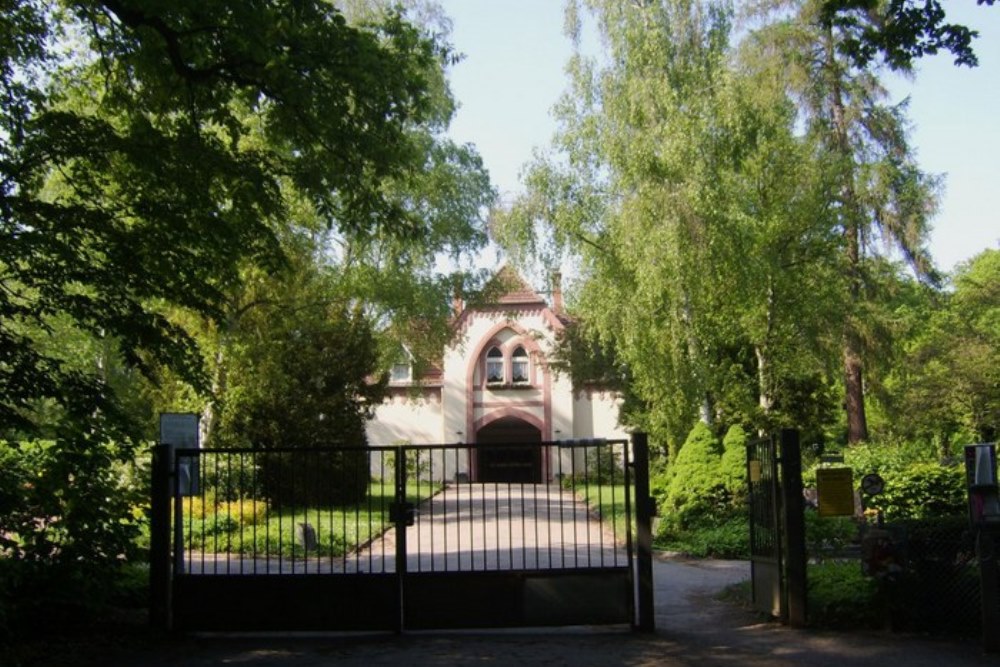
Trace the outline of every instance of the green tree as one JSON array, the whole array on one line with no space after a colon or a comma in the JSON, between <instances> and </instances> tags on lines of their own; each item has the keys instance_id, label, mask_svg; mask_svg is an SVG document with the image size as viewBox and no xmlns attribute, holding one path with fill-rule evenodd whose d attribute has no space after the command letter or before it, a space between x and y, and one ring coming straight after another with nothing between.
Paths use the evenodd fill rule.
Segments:
<instances>
[{"instance_id":1,"label":"green tree","mask_svg":"<svg viewBox=\"0 0 1000 667\"><path fill-rule=\"evenodd\" d=\"M281 194L282 178L291 183L333 229L414 238L426 230L420 213L382 191L385 180L405 181L425 173L428 132L441 128L451 112L430 89L448 51L396 16L364 29L350 26L335 9L323 2L233 6L222 2L173 2L169 8L131 2L65 3L49 12L45 4L15 1L2 18L7 47L0 56L0 83L6 100L0 119L3 129L3 288L0 292L2 359L0 414L3 424L31 425L31 403L48 396L65 405L77 399L74 384L93 383L91 394L108 401L101 386L43 355L25 329L46 327L48 316L65 312L80 328L112 340L127 364L141 368L157 361L179 370L195 385L205 386L197 354L183 330L167 321L155 305L167 302L215 317L226 289L240 280L236 269L244 257L273 266L282 256L273 229L286 213Z\"/></svg>"},{"instance_id":2,"label":"green tree","mask_svg":"<svg viewBox=\"0 0 1000 667\"><path fill-rule=\"evenodd\" d=\"M840 49L857 67L865 68L879 57L895 69L909 69L915 59L947 50L954 56L956 65L976 66L978 62L972 44L978 33L963 25L947 23L945 10L940 0L826 0L823 5L823 20L829 24L850 27L860 26L861 30L844 41ZM977 0L978 5L994 5L995 0Z\"/></svg>"},{"instance_id":3,"label":"green tree","mask_svg":"<svg viewBox=\"0 0 1000 667\"><path fill-rule=\"evenodd\" d=\"M753 37L772 46L788 66L788 86L798 97L808 133L816 141L820 158L831 176L828 195L830 223L842 236L842 277L848 305L843 315L842 346L848 442L855 443L869 437L865 406L865 358L870 331L866 311L875 275L868 267L881 249L896 248L920 277L933 281L937 276L925 246L929 220L936 208L935 192L939 183L919 170L906 139L905 105L886 106L886 94L873 67L857 67L845 54L845 44L858 37L878 16L870 13L850 21L830 22L823 2L809 0L772 3L795 13L792 21L777 20L757 31Z\"/></svg>"},{"instance_id":4,"label":"green tree","mask_svg":"<svg viewBox=\"0 0 1000 667\"><path fill-rule=\"evenodd\" d=\"M826 221L826 177L809 144L796 134L797 110L786 89L783 69L766 52L749 49L737 63L729 45L731 8L728 3L681 1L630 3L588 2L609 53L602 66L578 53L570 63L570 90L555 110L562 124L553 144L556 157L538 159L527 172L528 193L496 218L495 229L507 248L554 263L563 251L580 260L583 285L575 306L591 338L609 349L628 374L629 389L649 409L640 424L677 450L693 420L753 423L762 429L796 419L803 388L825 380L830 329L840 308L832 260L839 240ZM577 25L579 8L570 4L569 25Z\"/></svg>"},{"instance_id":5,"label":"green tree","mask_svg":"<svg viewBox=\"0 0 1000 667\"><path fill-rule=\"evenodd\" d=\"M212 385L195 339L205 342L259 295L283 294L270 280L294 280L302 256L324 265L331 247L302 239L345 238L395 270L396 285L411 266L426 267L436 254L483 242L478 209L491 193L475 150L439 138L455 107L445 85L444 68L453 59L446 42L389 11L355 25L324 0L235 3L207 0L154 3L127 0L46 2L11 0L0 17L0 236L0 433L11 438L51 437L52 486L65 503L45 505L43 515L60 527L54 547L40 554L40 566L63 565L87 578L77 554L89 553L86 565L117 565L127 553L120 536L135 527L136 518L121 505L89 502L110 487L103 484L112 466L129 462L142 435L113 375L146 376L162 384L147 395L184 395L163 383L205 391ZM299 319L317 356L331 348L330 335L370 335L370 318L355 316L357 302L327 308L334 321L327 328ZM413 290L441 293L446 283L424 269ZM78 360L60 349L64 340L79 340L86 357ZM2 507L16 517L32 511L27 493L18 507ZM129 530L96 530L95 507L106 521ZM72 482L80 474L94 480L93 494ZM21 456L18 446L5 443L4 455ZM17 535L25 543L40 536Z\"/></svg>"},{"instance_id":6,"label":"green tree","mask_svg":"<svg viewBox=\"0 0 1000 667\"><path fill-rule=\"evenodd\" d=\"M369 474L366 454L360 449L366 445L365 424L381 399L385 381L378 378L378 340L363 311L328 302L321 283L312 289L286 297L271 307L257 309L244 321L242 333L232 346L228 366L229 381L213 440L214 444L261 449L337 448L341 451L297 455L279 454L267 455L260 461L264 494L276 504L330 505L358 501L367 493Z\"/></svg>"},{"instance_id":7,"label":"green tree","mask_svg":"<svg viewBox=\"0 0 1000 667\"><path fill-rule=\"evenodd\" d=\"M959 267L951 280L950 290L934 291L924 288L920 298L912 298L898 307L899 315L908 325L903 347L886 379L883 401L889 422L889 433L935 443L941 457L953 455L953 445L994 441L1000 428L1000 378L997 374L1000 322L1000 250L986 250Z\"/></svg>"},{"instance_id":8,"label":"green tree","mask_svg":"<svg viewBox=\"0 0 1000 667\"><path fill-rule=\"evenodd\" d=\"M711 418L712 311L710 239L717 238L712 223L712 195L697 187L714 177L712 134L718 130L715 91L726 86L724 64L730 20L724 5L670 2L639 5L597 1L586 3L595 18L608 52L608 66L601 70L595 61L578 52L569 63L570 88L556 108L561 128L553 143L558 158L541 158L530 169L526 181L529 192L497 220L498 237L515 253L528 251L552 263L563 250L580 259L583 287L576 307L594 335L605 345L613 345L619 362L630 368L632 391L652 408L643 426L676 449L697 413ZM571 2L567 16L571 34L577 38L581 9ZM552 245L544 246L535 241L538 226L543 226Z\"/></svg>"}]
</instances>

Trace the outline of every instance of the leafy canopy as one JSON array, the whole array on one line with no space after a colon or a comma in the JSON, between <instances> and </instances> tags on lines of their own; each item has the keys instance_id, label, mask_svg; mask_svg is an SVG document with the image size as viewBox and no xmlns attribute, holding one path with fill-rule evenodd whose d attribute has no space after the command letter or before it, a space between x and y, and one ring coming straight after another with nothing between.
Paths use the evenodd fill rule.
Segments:
<instances>
[{"instance_id":1,"label":"leafy canopy","mask_svg":"<svg viewBox=\"0 0 1000 667\"><path fill-rule=\"evenodd\" d=\"M0 93L6 101L0 110L0 425L5 431L30 429L39 399L51 399L92 428L96 407L106 416L114 413L113 398L99 377L69 367L38 343L52 328L53 318L65 316L82 330L111 342L128 365L146 369L157 363L173 367L196 386L205 387L200 361L190 337L162 314L165 303L217 318L225 291L240 281L238 267L247 260L273 269L283 261L275 230L287 212L281 184L290 184L314 207L328 227L359 236L419 238L428 232L420 210L382 188L387 179L402 184L421 178L427 166L427 134L443 127L452 112L450 98L439 95L441 65L450 57L449 50L391 12L378 24L354 27L330 4L321 0L233 3L211 0L181 0L169 3L110 0L104 2L12 0L0 15Z\"/></svg>"}]
</instances>

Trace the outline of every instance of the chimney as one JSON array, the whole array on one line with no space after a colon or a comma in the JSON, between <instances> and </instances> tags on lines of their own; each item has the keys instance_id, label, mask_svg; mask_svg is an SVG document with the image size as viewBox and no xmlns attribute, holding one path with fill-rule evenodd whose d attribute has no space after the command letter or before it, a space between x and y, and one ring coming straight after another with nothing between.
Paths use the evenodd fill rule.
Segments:
<instances>
[{"instance_id":1,"label":"chimney","mask_svg":"<svg viewBox=\"0 0 1000 667\"><path fill-rule=\"evenodd\" d=\"M453 294L452 305L453 313L455 317L459 317L464 309L464 302L462 297L462 293L460 289L456 288Z\"/></svg>"},{"instance_id":2,"label":"chimney","mask_svg":"<svg viewBox=\"0 0 1000 667\"><path fill-rule=\"evenodd\" d=\"M563 297L561 285L561 272L557 271L553 271L551 274L552 306L553 311L560 315L563 311Z\"/></svg>"}]
</instances>

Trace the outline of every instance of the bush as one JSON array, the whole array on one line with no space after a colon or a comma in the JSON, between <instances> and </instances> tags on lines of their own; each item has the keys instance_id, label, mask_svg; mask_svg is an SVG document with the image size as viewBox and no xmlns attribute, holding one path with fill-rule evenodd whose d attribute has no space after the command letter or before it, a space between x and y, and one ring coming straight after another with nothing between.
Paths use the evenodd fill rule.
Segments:
<instances>
[{"instance_id":1,"label":"bush","mask_svg":"<svg viewBox=\"0 0 1000 667\"><path fill-rule=\"evenodd\" d=\"M220 501L216 500L212 494L206 494L202 496L183 498L183 512L185 519L203 520L215 516L224 516L231 517L241 525L260 525L266 520L268 511L267 503L261 500L243 499Z\"/></svg>"},{"instance_id":2,"label":"bush","mask_svg":"<svg viewBox=\"0 0 1000 667\"><path fill-rule=\"evenodd\" d=\"M664 505L664 518L680 531L706 522L709 526L715 520L730 513L728 493L720 475L721 447L717 439L706 424L699 422L692 430L672 465Z\"/></svg>"},{"instance_id":3,"label":"bush","mask_svg":"<svg viewBox=\"0 0 1000 667\"><path fill-rule=\"evenodd\" d=\"M820 517L817 511L807 510L805 514L806 544L809 556L818 560L822 560L826 554L834 554L841 553L858 539L858 525L851 517Z\"/></svg>"},{"instance_id":4,"label":"bush","mask_svg":"<svg viewBox=\"0 0 1000 667\"><path fill-rule=\"evenodd\" d=\"M734 503L742 504L748 492L747 477L747 446L748 438L743 428L738 425L733 425L727 432L723 440L723 452L720 464L721 478Z\"/></svg>"},{"instance_id":5,"label":"bush","mask_svg":"<svg viewBox=\"0 0 1000 667\"><path fill-rule=\"evenodd\" d=\"M885 489L883 493L869 500L868 505L882 510L885 519L892 520L946 516L965 513L966 500L964 473L961 466L947 466L927 457L933 454L917 443L869 443L850 447L844 452L845 464L852 468L856 481L868 474L877 473L885 480ZM814 478L815 471L811 470L803 478Z\"/></svg>"},{"instance_id":6,"label":"bush","mask_svg":"<svg viewBox=\"0 0 1000 667\"><path fill-rule=\"evenodd\" d=\"M361 502L368 492L370 475L368 452L362 448L344 448L339 450L265 452L260 458L260 471L264 494L274 508L301 506L341 506Z\"/></svg>"},{"instance_id":7,"label":"bush","mask_svg":"<svg viewBox=\"0 0 1000 667\"><path fill-rule=\"evenodd\" d=\"M668 522L661 525L661 529L656 538L656 546L660 549L679 552L692 557L701 558L749 559L749 527L746 518L731 518L725 521L711 525L701 525L681 531L673 530Z\"/></svg>"},{"instance_id":8,"label":"bush","mask_svg":"<svg viewBox=\"0 0 1000 667\"><path fill-rule=\"evenodd\" d=\"M129 450L114 444L94 442L85 437L55 441L15 443L0 441L0 637L53 624L76 622L107 603L114 582L126 564L140 559L136 542L144 516L134 510L145 502L144 489L135 487L135 476L127 473Z\"/></svg>"},{"instance_id":9,"label":"bush","mask_svg":"<svg viewBox=\"0 0 1000 667\"><path fill-rule=\"evenodd\" d=\"M967 504L964 471L958 466L946 467L936 463L913 463L901 470L890 472L886 480L885 492L876 498L872 504L883 510L885 517L890 520L901 519L918 519L961 515L965 510Z\"/></svg>"},{"instance_id":10,"label":"bush","mask_svg":"<svg viewBox=\"0 0 1000 667\"><path fill-rule=\"evenodd\" d=\"M885 617L884 605L878 593L878 581L862 575L860 564L856 561L850 562L829 561L808 565L808 591L807 595L808 621L811 626L835 629L876 629L883 626Z\"/></svg>"}]
</instances>

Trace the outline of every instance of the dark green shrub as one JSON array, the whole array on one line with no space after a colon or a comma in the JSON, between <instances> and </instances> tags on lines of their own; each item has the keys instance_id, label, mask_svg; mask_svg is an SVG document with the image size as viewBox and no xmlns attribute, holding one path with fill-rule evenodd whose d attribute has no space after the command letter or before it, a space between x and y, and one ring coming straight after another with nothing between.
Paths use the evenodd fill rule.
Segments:
<instances>
[{"instance_id":1,"label":"dark green shrub","mask_svg":"<svg viewBox=\"0 0 1000 667\"><path fill-rule=\"evenodd\" d=\"M863 576L860 565L857 561L829 561L808 565L808 577L807 610L809 624L815 627L838 629L878 629L885 624L885 610L880 597L876 580Z\"/></svg>"},{"instance_id":2,"label":"dark green shrub","mask_svg":"<svg viewBox=\"0 0 1000 667\"><path fill-rule=\"evenodd\" d=\"M887 520L912 518L917 519L960 515L966 510L966 495L964 471L958 466L945 467L937 463L912 463L901 470L887 472L885 492L874 500L873 504L883 511Z\"/></svg>"},{"instance_id":3,"label":"dark green shrub","mask_svg":"<svg viewBox=\"0 0 1000 667\"><path fill-rule=\"evenodd\" d=\"M748 438L743 428L738 425L733 425L727 432L723 440L723 451L720 463L720 473L722 481L730 497L730 502L739 508L745 504L748 491L747 478L747 446Z\"/></svg>"},{"instance_id":4,"label":"dark green shrub","mask_svg":"<svg viewBox=\"0 0 1000 667\"><path fill-rule=\"evenodd\" d=\"M811 559L822 560L827 556L842 553L853 543L858 540L858 524L850 517L821 517L815 510L806 510L805 515L806 541L808 553Z\"/></svg>"},{"instance_id":5,"label":"dark green shrub","mask_svg":"<svg viewBox=\"0 0 1000 667\"><path fill-rule=\"evenodd\" d=\"M368 491L370 475L368 452L362 448L345 448L336 450L286 450L275 452L263 452L259 457L262 488L265 496L275 508L301 506L337 506L357 503L365 497Z\"/></svg>"},{"instance_id":6,"label":"dark green shrub","mask_svg":"<svg viewBox=\"0 0 1000 667\"><path fill-rule=\"evenodd\" d=\"M589 482L599 484L617 484L624 481L624 469L622 452L609 444L587 449L585 464L585 476Z\"/></svg>"},{"instance_id":7,"label":"dark green shrub","mask_svg":"<svg viewBox=\"0 0 1000 667\"><path fill-rule=\"evenodd\" d=\"M706 424L700 422L694 427L670 468L670 479L661 513L665 520L679 529L684 529L703 522L711 523L727 513L729 496L720 474L722 449L719 442Z\"/></svg>"},{"instance_id":8,"label":"dark green shrub","mask_svg":"<svg viewBox=\"0 0 1000 667\"><path fill-rule=\"evenodd\" d=\"M695 526L681 531L675 530L667 523L661 524L661 529L656 538L657 549L679 552L692 557L703 558L749 559L749 527L746 518L734 517L719 523Z\"/></svg>"}]
</instances>

